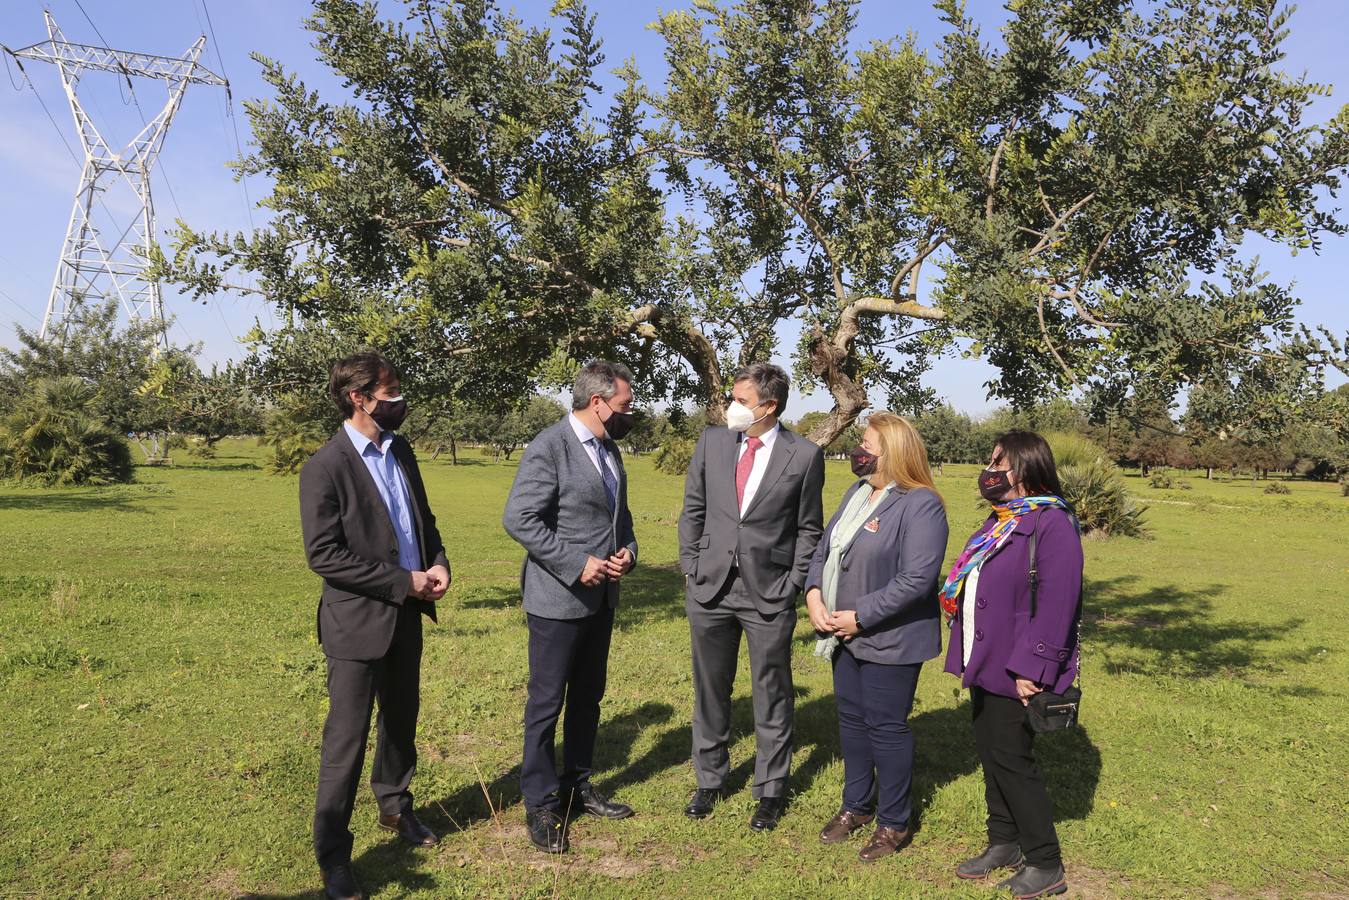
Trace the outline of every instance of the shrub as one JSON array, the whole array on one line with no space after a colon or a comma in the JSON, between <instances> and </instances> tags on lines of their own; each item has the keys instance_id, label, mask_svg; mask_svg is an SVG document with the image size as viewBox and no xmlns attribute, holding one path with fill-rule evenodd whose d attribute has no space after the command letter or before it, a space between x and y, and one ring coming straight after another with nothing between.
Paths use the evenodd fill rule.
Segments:
<instances>
[{"instance_id":1,"label":"shrub","mask_svg":"<svg viewBox=\"0 0 1349 900\"><path fill-rule=\"evenodd\" d=\"M1290 489L1284 484L1280 482L1271 482L1264 488L1263 493L1267 494L1286 495L1291 493Z\"/></svg>"},{"instance_id":2,"label":"shrub","mask_svg":"<svg viewBox=\"0 0 1349 900\"><path fill-rule=\"evenodd\" d=\"M268 466L268 471L273 474L284 475L297 473L304 464L324 443L332 432L332 419L334 414L325 404L312 402L309 398L294 396L282 397L269 415L264 433L259 439L259 443L272 447L273 457Z\"/></svg>"},{"instance_id":3,"label":"shrub","mask_svg":"<svg viewBox=\"0 0 1349 900\"><path fill-rule=\"evenodd\" d=\"M1106 458L1104 449L1082 436L1069 433L1051 433L1044 435L1054 453L1066 500L1073 506L1085 534L1138 536L1143 533L1143 514L1146 508L1140 506L1129 496L1121 470Z\"/></svg>"},{"instance_id":4,"label":"shrub","mask_svg":"<svg viewBox=\"0 0 1349 900\"><path fill-rule=\"evenodd\" d=\"M663 443L657 451L655 457L655 466L659 471L674 475L683 475L687 473L696 444L691 438L673 437Z\"/></svg>"},{"instance_id":5,"label":"shrub","mask_svg":"<svg viewBox=\"0 0 1349 900\"><path fill-rule=\"evenodd\" d=\"M1175 485L1175 481L1170 474L1163 472L1157 472L1152 475L1149 480L1149 487L1157 489L1172 489Z\"/></svg>"},{"instance_id":6,"label":"shrub","mask_svg":"<svg viewBox=\"0 0 1349 900\"><path fill-rule=\"evenodd\" d=\"M92 411L96 393L92 386L74 376L35 380L17 405L0 424L0 474L13 478L30 479L46 485L93 485L130 482L134 476L131 452L123 437Z\"/></svg>"}]
</instances>

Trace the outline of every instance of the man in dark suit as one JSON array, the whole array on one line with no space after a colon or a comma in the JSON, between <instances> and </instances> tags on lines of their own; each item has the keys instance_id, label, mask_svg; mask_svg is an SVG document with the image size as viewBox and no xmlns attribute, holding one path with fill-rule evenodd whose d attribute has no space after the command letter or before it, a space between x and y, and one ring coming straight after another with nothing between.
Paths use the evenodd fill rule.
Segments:
<instances>
[{"instance_id":1,"label":"man in dark suit","mask_svg":"<svg viewBox=\"0 0 1349 900\"><path fill-rule=\"evenodd\" d=\"M407 442L395 433L406 414L397 371L377 353L350 355L333 365L328 388L345 421L342 427L304 466L300 479L301 518L308 566L324 580L318 611L319 639L327 659L329 710L323 734L313 840L328 897L362 897L350 866L353 835L349 829L374 702L378 698L377 740L371 784L379 805L379 824L414 846L434 846L438 838L414 816L409 786L415 767L423 614L435 620L435 604L450 586L449 565L413 452Z\"/></svg>"},{"instance_id":2,"label":"man in dark suit","mask_svg":"<svg viewBox=\"0 0 1349 900\"><path fill-rule=\"evenodd\" d=\"M784 810L791 758L794 699L790 656L792 636L797 619L796 603L822 530L823 450L778 424L787 400L789 382L783 369L768 363L756 363L737 372L725 428L707 428L699 439L687 474L685 501L679 524L680 562L686 577L686 608L691 630L694 690L693 759L698 785L684 813L692 818L706 818L722 795L728 774L732 692L742 631L749 647L757 753L752 793L759 803L748 825L758 832L775 828Z\"/></svg>"},{"instance_id":3,"label":"man in dark suit","mask_svg":"<svg viewBox=\"0 0 1349 900\"><path fill-rule=\"evenodd\" d=\"M503 515L504 528L527 551L520 580L529 633L529 674L521 784L531 841L542 851L560 854L568 849L567 824L574 811L617 820L632 815L631 807L610 801L590 783L615 608L619 600L619 582L636 563L637 545L627 501L627 481L617 444L633 426L631 372L620 364L594 360L582 369L573 386L573 412L535 436L523 454ZM559 779L555 757L555 731L565 703L563 772Z\"/></svg>"}]
</instances>

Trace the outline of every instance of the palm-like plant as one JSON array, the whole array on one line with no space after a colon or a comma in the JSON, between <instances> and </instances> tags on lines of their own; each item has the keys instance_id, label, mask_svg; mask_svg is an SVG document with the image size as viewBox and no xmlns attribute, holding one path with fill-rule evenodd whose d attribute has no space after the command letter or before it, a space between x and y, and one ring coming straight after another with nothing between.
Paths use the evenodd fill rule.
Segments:
<instances>
[{"instance_id":1,"label":"palm-like plant","mask_svg":"<svg viewBox=\"0 0 1349 900\"><path fill-rule=\"evenodd\" d=\"M13 478L30 479L49 486L124 483L132 480L133 468L130 450L123 437L91 410L97 393L92 386L75 377L56 377L33 381L27 392L0 423L0 474Z\"/></svg>"}]
</instances>

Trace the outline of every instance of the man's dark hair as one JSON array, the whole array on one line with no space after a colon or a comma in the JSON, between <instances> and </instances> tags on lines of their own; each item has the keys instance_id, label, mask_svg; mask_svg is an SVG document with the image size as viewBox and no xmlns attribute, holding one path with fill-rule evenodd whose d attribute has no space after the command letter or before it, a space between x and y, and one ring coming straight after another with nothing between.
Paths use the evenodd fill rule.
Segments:
<instances>
[{"instance_id":1,"label":"man's dark hair","mask_svg":"<svg viewBox=\"0 0 1349 900\"><path fill-rule=\"evenodd\" d=\"M785 410L790 383L787 373L780 366L767 362L755 362L738 370L735 375L734 382L749 381L754 385L760 401L771 400L775 402L774 416L781 418Z\"/></svg>"},{"instance_id":2,"label":"man's dark hair","mask_svg":"<svg viewBox=\"0 0 1349 900\"><path fill-rule=\"evenodd\" d=\"M388 376L398 378L398 371L381 354L371 351L352 354L337 361L330 371L329 390L332 398L345 420L354 416L354 408L349 393L354 390L370 396Z\"/></svg>"},{"instance_id":3,"label":"man's dark hair","mask_svg":"<svg viewBox=\"0 0 1349 900\"><path fill-rule=\"evenodd\" d=\"M1057 471L1052 451L1047 441L1037 433L1025 430L1010 430L996 438L995 445L1002 448L1001 456L1018 476L1027 496L1048 495L1063 497L1063 490Z\"/></svg>"},{"instance_id":4,"label":"man's dark hair","mask_svg":"<svg viewBox=\"0 0 1349 900\"><path fill-rule=\"evenodd\" d=\"M622 364L597 359L586 363L578 374L573 385L573 411L587 408L591 397L596 395L606 400L612 398L616 392L616 380L626 381L631 386L634 377L628 367Z\"/></svg>"}]
</instances>

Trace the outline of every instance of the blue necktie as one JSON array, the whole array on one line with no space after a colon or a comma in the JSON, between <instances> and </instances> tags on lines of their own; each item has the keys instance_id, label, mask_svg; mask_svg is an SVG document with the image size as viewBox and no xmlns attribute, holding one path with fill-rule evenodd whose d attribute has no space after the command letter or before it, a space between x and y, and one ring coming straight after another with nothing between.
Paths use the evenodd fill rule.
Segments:
<instances>
[{"instance_id":1,"label":"blue necktie","mask_svg":"<svg viewBox=\"0 0 1349 900\"><path fill-rule=\"evenodd\" d=\"M596 448L600 471L607 497L609 508L612 513L616 508L618 493L618 485L617 480L609 464L608 452L602 440L591 438Z\"/></svg>"}]
</instances>

